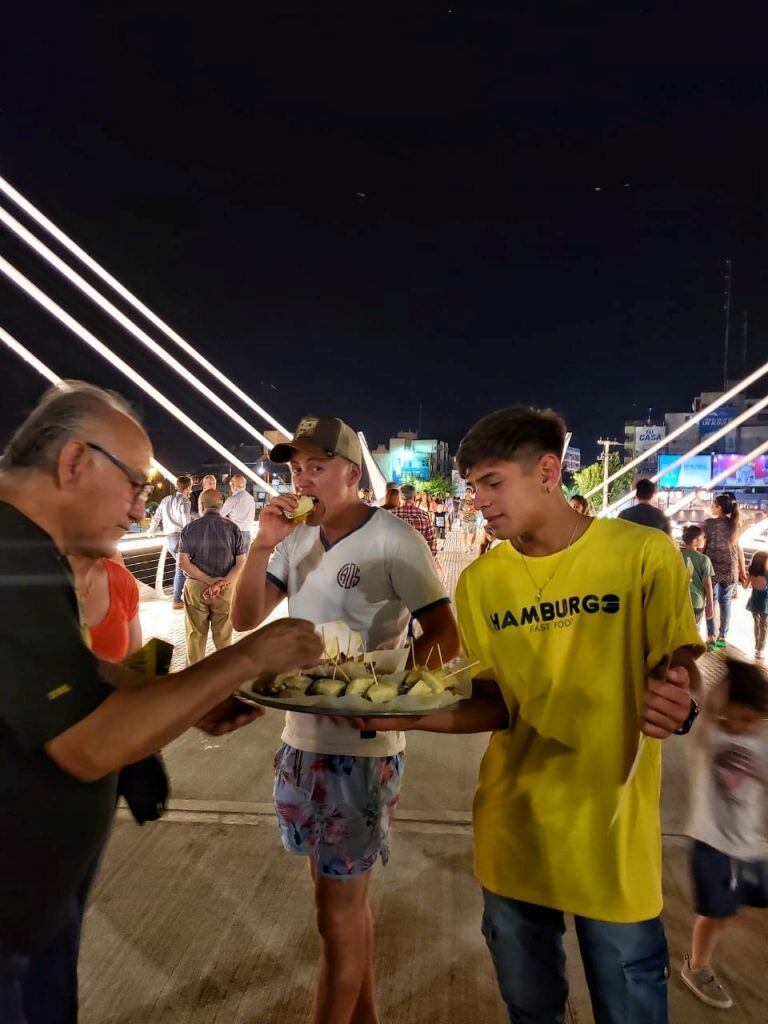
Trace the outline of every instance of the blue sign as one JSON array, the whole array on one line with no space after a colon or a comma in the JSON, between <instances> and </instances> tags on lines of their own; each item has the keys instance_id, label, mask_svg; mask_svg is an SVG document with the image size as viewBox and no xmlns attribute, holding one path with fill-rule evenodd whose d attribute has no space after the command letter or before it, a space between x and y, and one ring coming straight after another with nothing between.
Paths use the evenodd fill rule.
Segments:
<instances>
[{"instance_id":1,"label":"blue sign","mask_svg":"<svg viewBox=\"0 0 768 1024\"><path fill-rule=\"evenodd\" d=\"M700 422L700 432L702 437L706 436L728 425L737 416L737 410L733 407L721 407L709 415L705 416Z\"/></svg>"},{"instance_id":2,"label":"blue sign","mask_svg":"<svg viewBox=\"0 0 768 1024\"><path fill-rule=\"evenodd\" d=\"M658 471L661 475L658 482L660 487L674 489L690 487L698 487L706 485L711 480L711 455L698 455L689 457L679 466L670 472L665 471L676 462L681 456L673 455L659 455Z\"/></svg>"}]
</instances>

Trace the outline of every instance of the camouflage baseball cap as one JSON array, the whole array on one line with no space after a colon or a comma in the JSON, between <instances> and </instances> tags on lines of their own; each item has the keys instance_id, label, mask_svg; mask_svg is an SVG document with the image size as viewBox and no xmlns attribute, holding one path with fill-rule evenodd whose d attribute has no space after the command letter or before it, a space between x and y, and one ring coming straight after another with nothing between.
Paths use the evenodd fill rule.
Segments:
<instances>
[{"instance_id":1,"label":"camouflage baseball cap","mask_svg":"<svg viewBox=\"0 0 768 1024\"><path fill-rule=\"evenodd\" d=\"M287 463L297 451L324 457L340 456L362 468L362 450L360 441L356 432L340 419L331 417L320 417L306 414L300 421L295 430L293 441L276 444L270 452L270 460L277 463Z\"/></svg>"}]
</instances>

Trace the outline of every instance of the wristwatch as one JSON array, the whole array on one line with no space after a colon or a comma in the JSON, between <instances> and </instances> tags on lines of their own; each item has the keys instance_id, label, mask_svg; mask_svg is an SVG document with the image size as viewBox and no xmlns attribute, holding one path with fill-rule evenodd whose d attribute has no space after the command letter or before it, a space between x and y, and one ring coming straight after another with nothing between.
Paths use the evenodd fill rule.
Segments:
<instances>
[{"instance_id":1,"label":"wristwatch","mask_svg":"<svg viewBox=\"0 0 768 1024\"><path fill-rule=\"evenodd\" d=\"M700 711L700 707L695 698L691 695L691 705L689 713L687 717L680 727L675 731L675 735L685 735L689 733Z\"/></svg>"}]
</instances>

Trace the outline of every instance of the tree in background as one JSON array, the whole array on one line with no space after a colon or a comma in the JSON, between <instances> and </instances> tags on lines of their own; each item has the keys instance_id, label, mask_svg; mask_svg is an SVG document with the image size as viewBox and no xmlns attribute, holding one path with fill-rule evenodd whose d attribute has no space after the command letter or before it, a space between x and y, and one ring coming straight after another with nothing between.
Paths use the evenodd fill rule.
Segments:
<instances>
[{"instance_id":1,"label":"tree in background","mask_svg":"<svg viewBox=\"0 0 768 1024\"><path fill-rule=\"evenodd\" d=\"M401 484L412 484L418 492L426 492L430 498L454 493L451 479L447 477L434 477L428 480L408 474L404 474L401 479Z\"/></svg>"},{"instance_id":2,"label":"tree in background","mask_svg":"<svg viewBox=\"0 0 768 1024\"><path fill-rule=\"evenodd\" d=\"M567 496L577 493L586 496L588 491L596 487L600 488L587 499L593 512L599 512L602 508L603 461L597 461L585 467L573 475L575 486ZM626 495L630 489L631 483L631 474L627 474L609 483L608 490L609 505ZM609 476L621 469L622 463L618 453L612 452L609 458Z\"/></svg>"}]
</instances>

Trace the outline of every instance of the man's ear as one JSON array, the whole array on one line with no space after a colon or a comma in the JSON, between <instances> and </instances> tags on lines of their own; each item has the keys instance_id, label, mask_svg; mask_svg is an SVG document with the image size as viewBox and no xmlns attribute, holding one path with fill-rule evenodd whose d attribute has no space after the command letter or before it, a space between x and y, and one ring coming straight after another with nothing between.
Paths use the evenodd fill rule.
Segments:
<instances>
[{"instance_id":1,"label":"man's ear","mask_svg":"<svg viewBox=\"0 0 768 1024\"><path fill-rule=\"evenodd\" d=\"M90 456L89 448L81 441L75 439L66 442L60 451L56 463L55 473L57 484L63 489L67 489L77 484L81 478Z\"/></svg>"},{"instance_id":2,"label":"man's ear","mask_svg":"<svg viewBox=\"0 0 768 1024\"><path fill-rule=\"evenodd\" d=\"M539 473L542 485L551 490L557 486L561 477L561 466L560 459L552 453L547 453L540 458L537 471Z\"/></svg>"},{"instance_id":3,"label":"man's ear","mask_svg":"<svg viewBox=\"0 0 768 1024\"><path fill-rule=\"evenodd\" d=\"M358 486L362 476L362 472L360 467L353 463L350 463L349 475L348 478L350 486Z\"/></svg>"}]
</instances>

